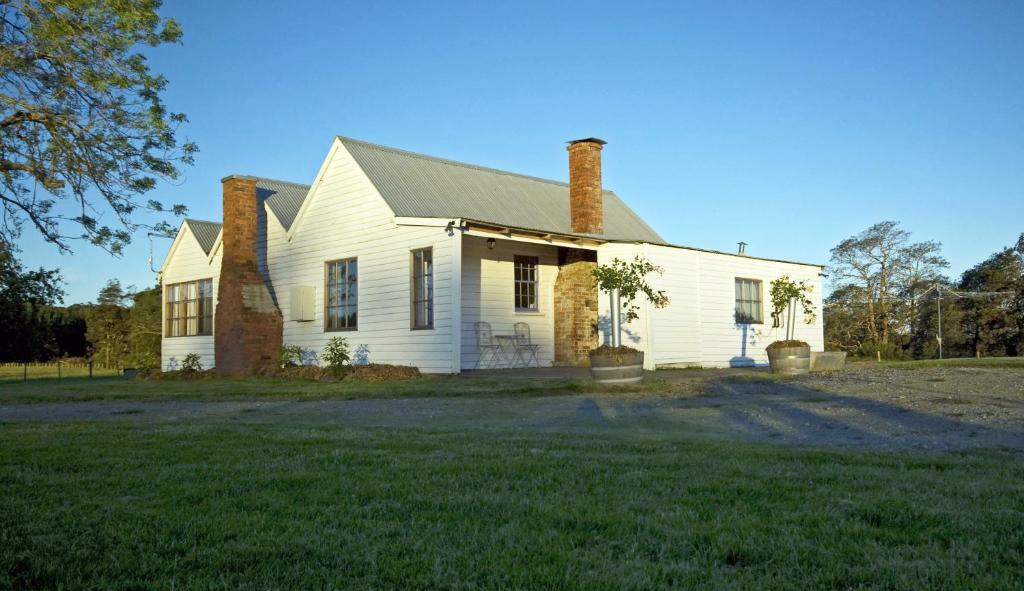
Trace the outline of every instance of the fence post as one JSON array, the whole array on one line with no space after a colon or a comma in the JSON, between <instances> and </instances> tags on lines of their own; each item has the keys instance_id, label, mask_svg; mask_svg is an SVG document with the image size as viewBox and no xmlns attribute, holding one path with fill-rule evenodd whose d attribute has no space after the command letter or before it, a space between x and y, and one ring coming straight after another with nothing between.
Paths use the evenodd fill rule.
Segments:
<instances>
[{"instance_id":1,"label":"fence post","mask_svg":"<svg viewBox=\"0 0 1024 591\"><path fill-rule=\"evenodd\" d=\"M28 364L26 361L23 366L24 373L23 374L23 381L27 381L27 374Z\"/></svg>"},{"instance_id":2,"label":"fence post","mask_svg":"<svg viewBox=\"0 0 1024 591\"><path fill-rule=\"evenodd\" d=\"M58 374L58 378L60 378L62 377L62 373L61 368L62 364L59 360L57 363Z\"/></svg>"},{"instance_id":3,"label":"fence post","mask_svg":"<svg viewBox=\"0 0 1024 591\"><path fill-rule=\"evenodd\" d=\"M88 375L90 379L93 377L93 362L91 359L88 363Z\"/></svg>"}]
</instances>

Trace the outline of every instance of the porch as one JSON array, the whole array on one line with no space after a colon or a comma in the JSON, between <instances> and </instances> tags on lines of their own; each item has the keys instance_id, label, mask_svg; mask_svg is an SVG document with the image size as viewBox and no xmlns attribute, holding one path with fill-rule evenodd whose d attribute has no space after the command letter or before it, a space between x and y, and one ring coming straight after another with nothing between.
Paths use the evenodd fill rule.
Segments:
<instances>
[{"instance_id":1,"label":"porch","mask_svg":"<svg viewBox=\"0 0 1024 591\"><path fill-rule=\"evenodd\" d=\"M572 346L585 350L596 344L597 336L592 334L592 343L575 343L570 328L581 328L593 333L593 322L573 321L572 298L580 299L580 295L566 294L567 290L577 288L566 271L565 249L581 252L588 246L592 251L597 245L582 245L576 242L479 231L463 234L461 242L461 370L525 368L550 368L554 365L573 365L573 361L565 361ZM592 312L596 319L596 302L594 300Z\"/></svg>"}]
</instances>

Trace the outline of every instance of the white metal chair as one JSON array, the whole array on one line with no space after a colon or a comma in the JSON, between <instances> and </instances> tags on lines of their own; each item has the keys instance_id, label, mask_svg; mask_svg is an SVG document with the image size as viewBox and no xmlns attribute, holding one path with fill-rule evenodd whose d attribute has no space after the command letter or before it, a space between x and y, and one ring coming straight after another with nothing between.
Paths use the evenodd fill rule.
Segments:
<instances>
[{"instance_id":1,"label":"white metal chair","mask_svg":"<svg viewBox=\"0 0 1024 591\"><path fill-rule=\"evenodd\" d=\"M530 325L524 322L518 322L514 324L515 342L515 358L521 362L524 367L530 367L530 358L536 366L540 367L538 355L539 348L539 344L533 344L531 340Z\"/></svg>"},{"instance_id":2,"label":"white metal chair","mask_svg":"<svg viewBox=\"0 0 1024 591\"><path fill-rule=\"evenodd\" d=\"M475 368L478 369L482 366L486 368L493 368L500 362L501 347L498 343L493 334L492 328L488 322L476 322L475 327L477 339L478 353L478 358Z\"/></svg>"}]
</instances>

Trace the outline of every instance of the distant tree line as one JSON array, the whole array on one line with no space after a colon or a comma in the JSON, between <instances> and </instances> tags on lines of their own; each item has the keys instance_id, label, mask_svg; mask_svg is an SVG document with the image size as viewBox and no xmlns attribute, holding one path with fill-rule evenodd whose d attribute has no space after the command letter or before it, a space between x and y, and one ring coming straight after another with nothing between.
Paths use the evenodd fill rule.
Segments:
<instances>
[{"instance_id":1,"label":"distant tree line","mask_svg":"<svg viewBox=\"0 0 1024 591\"><path fill-rule=\"evenodd\" d=\"M161 330L160 289L156 287L139 291L124 288L118 280L110 280L100 292L95 303L61 306L64 295L60 273L56 270L25 270L9 246L0 240L0 326L4 332L4 338L0 340L0 362L45 362L63 359L90 361L108 366L146 368L159 366Z\"/></svg>"},{"instance_id":2,"label":"distant tree line","mask_svg":"<svg viewBox=\"0 0 1024 591\"><path fill-rule=\"evenodd\" d=\"M826 348L843 350L857 356L881 357L887 359L938 358L941 335L944 357L987 356L1021 356L1024 352L1024 233L1015 244L994 253L955 279L945 275L950 263L941 255L941 244L934 241L912 242L911 234L892 221L884 221L844 240L832 249L828 273L833 292L825 299L824 317ZM938 333L940 309L942 334Z\"/></svg>"}]
</instances>

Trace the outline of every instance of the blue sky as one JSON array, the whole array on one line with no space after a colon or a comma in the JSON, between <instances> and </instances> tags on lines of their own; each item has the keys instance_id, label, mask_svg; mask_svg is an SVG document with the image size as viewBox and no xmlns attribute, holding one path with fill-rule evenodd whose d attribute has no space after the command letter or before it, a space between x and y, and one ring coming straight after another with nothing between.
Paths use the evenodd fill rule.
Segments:
<instances>
[{"instance_id":1,"label":"blue sky","mask_svg":"<svg viewBox=\"0 0 1024 591\"><path fill-rule=\"evenodd\" d=\"M152 66L170 79L166 103L192 120L183 133L202 149L182 183L158 187L152 197L188 205L191 217L220 220L220 178L232 172L311 182L335 134L542 177L567 179L565 140L588 136L605 138L604 185L618 193L670 242L730 251L743 239L752 255L825 263L834 244L880 220L897 219L918 238L942 241L954 275L1017 239L1024 225L1024 2L824 2L774 3L516 2L296 2L283 12L281 2L222 2L167 2L161 11L183 24L183 44L150 51ZM92 300L108 277L141 286L152 285L146 237L140 234L121 260L81 243L73 256L60 255L27 233L20 243L25 264L62 267L67 278L68 302ZM157 243L157 266L170 243Z\"/></svg>"}]
</instances>

